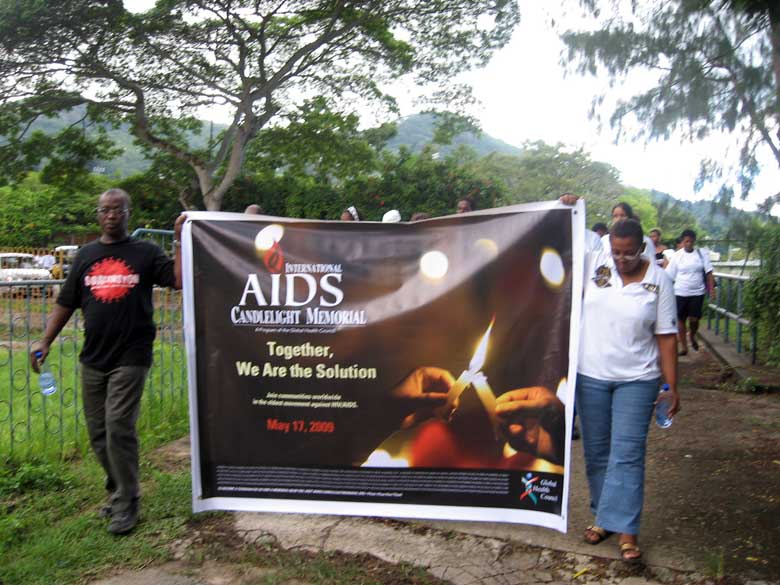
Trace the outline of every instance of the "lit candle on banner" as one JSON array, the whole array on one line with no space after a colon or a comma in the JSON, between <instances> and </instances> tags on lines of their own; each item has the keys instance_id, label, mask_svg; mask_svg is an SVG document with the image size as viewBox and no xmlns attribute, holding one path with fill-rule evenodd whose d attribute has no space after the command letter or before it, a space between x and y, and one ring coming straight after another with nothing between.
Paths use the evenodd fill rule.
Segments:
<instances>
[{"instance_id":1,"label":"lit candle on banner","mask_svg":"<svg viewBox=\"0 0 780 585\"><path fill-rule=\"evenodd\" d=\"M498 433L498 423L495 411L496 398L485 376L481 370L486 360L488 342L491 331L495 321L495 316L480 341L467 369L463 371L449 391L447 401L447 411L451 413L457 409L460 396L469 386L473 387L493 425L494 433Z\"/></svg>"}]
</instances>

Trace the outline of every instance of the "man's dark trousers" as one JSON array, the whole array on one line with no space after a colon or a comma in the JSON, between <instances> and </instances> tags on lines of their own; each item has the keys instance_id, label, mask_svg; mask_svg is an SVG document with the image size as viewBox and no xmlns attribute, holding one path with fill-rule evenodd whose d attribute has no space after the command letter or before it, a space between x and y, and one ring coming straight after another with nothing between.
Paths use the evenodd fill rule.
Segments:
<instances>
[{"instance_id":1,"label":"man's dark trousers","mask_svg":"<svg viewBox=\"0 0 780 585\"><path fill-rule=\"evenodd\" d=\"M111 501L112 512L119 512L129 509L138 499L140 494L138 444L136 424L140 410L140 403L145 381L149 368L145 366L120 366L108 372L97 370L81 363L84 414L91 445L107 476L106 488L112 492Z\"/></svg>"}]
</instances>

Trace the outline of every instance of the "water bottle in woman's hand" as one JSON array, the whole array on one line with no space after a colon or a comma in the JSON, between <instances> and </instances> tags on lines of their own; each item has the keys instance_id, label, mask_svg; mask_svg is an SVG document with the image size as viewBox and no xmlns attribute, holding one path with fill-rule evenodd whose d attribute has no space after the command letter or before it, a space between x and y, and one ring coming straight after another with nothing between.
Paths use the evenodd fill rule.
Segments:
<instances>
[{"instance_id":1,"label":"water bottle in woman's hand","mask_svg":"<svg viewBox=\"0 0 780 585\"><path fill-rule=\"evenodd\" d=\"M663 384L658 394L655 409L655 421L658 427L665 429L671 426L673 421L672 417L669 416L670 401L671 397L670 392L670 388L668 384Z\"/></svg>"},{"instance_id":2,"label":"water bottle in woman's hand","mask_svg":"<svg viewBox=\"0 0 780 585\"><path fill-rule=\"evenodd\" d=\"M35 356L39 364L39 384L41 393L46 396L54 394L57 389L55 378L48 363L40 361L43 356L42 351L36 351Z\"/></svg>"}]
</instances>

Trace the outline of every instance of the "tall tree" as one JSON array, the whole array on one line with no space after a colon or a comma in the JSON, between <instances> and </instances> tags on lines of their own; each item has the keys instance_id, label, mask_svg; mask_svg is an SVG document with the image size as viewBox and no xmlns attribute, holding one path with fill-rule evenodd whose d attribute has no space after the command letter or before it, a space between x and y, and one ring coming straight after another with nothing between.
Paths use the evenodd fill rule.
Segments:
<instances>
[{"instance_id":1,"label":"tall tree","mask_svg":"<svg viewBox=\"0 0 780 585\"><path fill-rule=\"evenodd\" d=\"M720 196L729 201L738 185L742 198L749 194L760 171L759 150L767 151L780 169L780 4L775 0L678 0L630 3L618 0L581 0L581 4L598 20L597 30L568 31L561 36L568 48L567 61L577 72L594 74L602 68L616 81L637 70L652 71L658 75L652 87L618 103L609 120L621 137L626 121L637 120L642 128L634 138L658 139L679 132L692 142L717 131L735 132L740 144L739 161L735 180L730 180L721 161L703 160L697 188L707 181L722 179ZM599 104L604 96L599 96L594 103Z\"/></svg>"},{"instance_id":2,"label":"tall tree","mask_svg":"<svg viewBox=\"0 0 780 585\"><path fill-rule=\"evenodd\" d=\"M581 149L570 151L560 144L552 146L538 141L525 144L523 152L518 156L494 153L475 162L474 167L482 174L502 184L504 195L500 203L505 205L543 200L555 199L565 192L573 192L585 198L589 223L609 220L612 206L617 203L624 192L617 169L606 163L592 160L589 154Z\"/></svg>"},{"instance_id":3,"label":"tall tree","mask_svg":"<svg viewBox=\"0 0 780 585\"><path fill-rule=\"evenodd\" d=\"M485 63L494 50L506 44L520 16L514 0L207 0L158 0L154 8L143 14L130 14L118 0L0 0L0 128L10 141L5 146L5 159L15 163L31 119L86 103L93 118L129 123L140 141L169 154L192 170L207 209L219 209L225 193L240 173L248 144L278 115L313 95L329 96L349 105L368 102L394 105L385 84L406 75L432 88L432 99L452 103L468 97L466 88L452 84L454 75ZM190 117L213 105L228 109L233 117L229 126L208 149L194 150L181 138L182 132L169 120ZM182 191L184 204L192 206L192 192Z\"/></svg>"}]
</instances>

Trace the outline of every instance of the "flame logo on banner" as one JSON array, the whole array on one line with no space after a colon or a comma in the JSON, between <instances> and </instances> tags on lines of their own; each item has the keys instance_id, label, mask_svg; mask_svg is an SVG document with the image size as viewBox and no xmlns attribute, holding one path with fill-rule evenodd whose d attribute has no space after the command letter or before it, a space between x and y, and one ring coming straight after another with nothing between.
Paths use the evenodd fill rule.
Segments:
<instances>
[{"instance_id":1,"label":"flame logo on banner","mask_svg":"<svg viewBox=\"0 0 780 585\"><path fill-rule=\"evenodd\" d=\"M281 273L284 266L284 255L281 247L280 242L284 234L284 228L278 224L271 224L262 229L255 238L255 247L256 251L261 258L268 271L272 273Z\"/></svg>"},{"instance_id":2,"label":"flame logo on banner","mask_svg":"<svg viewBox=\"0 0 780 585\"><path fill-rule=\"evenodd\" d=\"M275 241L270 250L266 251L263 256L263 262L270 273L281 273L284 265L284 255L279 243Z\"/></svg>"}]
</instances>

